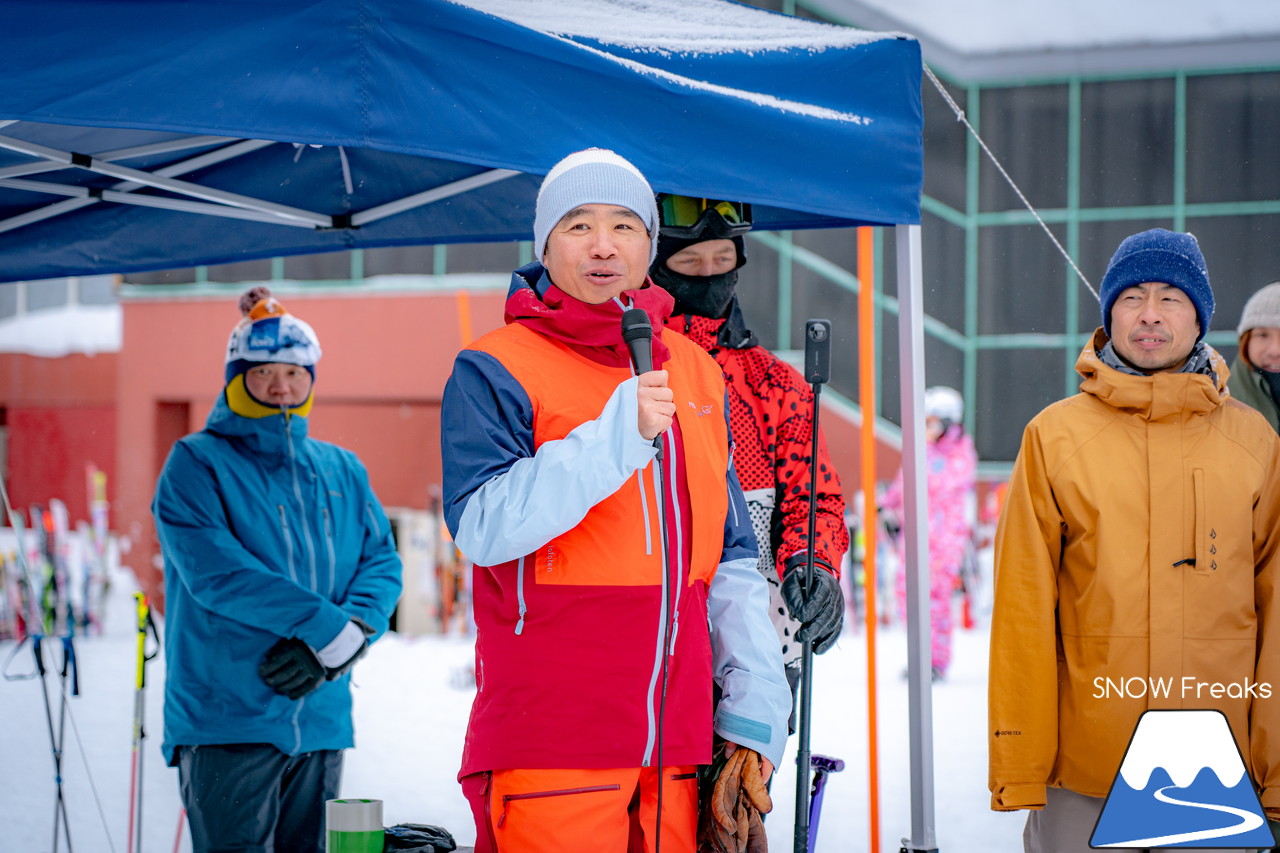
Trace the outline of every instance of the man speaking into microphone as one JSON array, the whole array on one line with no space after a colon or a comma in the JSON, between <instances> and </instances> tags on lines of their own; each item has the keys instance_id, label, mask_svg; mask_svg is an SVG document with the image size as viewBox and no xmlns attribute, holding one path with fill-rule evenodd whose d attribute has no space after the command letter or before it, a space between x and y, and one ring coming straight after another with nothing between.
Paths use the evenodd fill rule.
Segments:
<instances>
[{"instance_id":1,"label":"man speaking into microphone","mask_svg":"<svg viewBox=\"0 0 1280 853\"><path fill-rule=\"evenodd\" d=\"M768 591L756 567L756 543L732 461L722 370L699 346L663 329L674 300L646 278L658 244L658 215L651 186L630 162L611 151L589 148L566 157L546 175L538 195L534 227L535 261L514 272L505 310L507 324L459 353L442 399L443 505L456 545L475 563L476 691L458 776L476 818L476 851L624 852L632 842L674 853L694 853L697 816L697 766L711 761L713 727L766 780L783 753L791 702L777 636L768 620ZM712 717L712 680L724 694Z\"/></svg>"}]
</instances>

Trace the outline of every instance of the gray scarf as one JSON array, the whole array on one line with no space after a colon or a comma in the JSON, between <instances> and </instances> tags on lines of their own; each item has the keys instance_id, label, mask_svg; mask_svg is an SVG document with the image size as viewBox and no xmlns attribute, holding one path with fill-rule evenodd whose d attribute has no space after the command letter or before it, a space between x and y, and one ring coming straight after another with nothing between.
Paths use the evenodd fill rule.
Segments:
<instances>
[{"instance_id":1,"label":"gray scarf","mask_svg":"<svg viewBox=\"0 0 1280 853\"><path fill-rule=\"evenodd\" d=\"M1178 370L1173 372L1182 373L1199 373L1209 376L1217 385L1217 377L1211 366L1211 349L1202 341L1198 341L1189 355L1185 364ZM1115 350L1112 341L1108 341L1099 353L1099 357L1104 364L1122 373L1138 376L1144 376L1151 375L1135 368L1124 362Z\"/></svg>"}]
</instances>

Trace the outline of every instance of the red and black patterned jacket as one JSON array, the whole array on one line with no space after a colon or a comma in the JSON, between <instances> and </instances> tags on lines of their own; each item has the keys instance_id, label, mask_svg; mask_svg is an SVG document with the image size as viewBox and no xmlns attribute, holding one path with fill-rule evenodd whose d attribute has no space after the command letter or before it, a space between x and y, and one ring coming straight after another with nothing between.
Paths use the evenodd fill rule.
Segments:
<instances>
[{"instance_id":1,"label":"red and black patterned jacket","mask_svg":"<svg viewBox=\"0 0 1280 853\"><path fill-rule=\"evenodd\" d=\"M779 578L788 558L808 549L808 509L813 393L800 372L767 350L744 327L735 301L728 320L685 315L670 318L667 325L702 346L722 367L730 399L735 466L747 500L760 546L760 570L769 577ZM829 459L824 438L820 434L815 556L837 572L849 541L844 516L845 506L839 478Z\"/></svg>"}]
</instances>

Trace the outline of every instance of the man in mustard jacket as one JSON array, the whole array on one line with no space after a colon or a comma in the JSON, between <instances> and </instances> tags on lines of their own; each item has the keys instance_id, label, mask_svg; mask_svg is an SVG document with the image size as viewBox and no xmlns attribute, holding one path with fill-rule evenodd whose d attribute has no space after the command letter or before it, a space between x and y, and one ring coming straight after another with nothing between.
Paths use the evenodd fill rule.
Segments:
<instances>
[{"instance_id":1,"label":"man in mustard jacket","mask_svg":"<svg viewBox=\"0 0 1280 853\"><path fill-rule=\"evenodd\" d=\"M1228 396L1226 361L1203 341L1215 304L1203 257L1193 235L1154 229L1126 238L1109 263L1100 296L1103 323L1077 360L1081 392L1046 408L1027 425L997 533L989 698L989 782L994 810L1031 809L1024 837L1026 851L1084 851L1139 717L1147 709L1217 709L1226 715L1267 814L1280 816L1280 638L1270 622L1280 564L1280 439L1260 414Z\"/></svg>"}]
</instances>

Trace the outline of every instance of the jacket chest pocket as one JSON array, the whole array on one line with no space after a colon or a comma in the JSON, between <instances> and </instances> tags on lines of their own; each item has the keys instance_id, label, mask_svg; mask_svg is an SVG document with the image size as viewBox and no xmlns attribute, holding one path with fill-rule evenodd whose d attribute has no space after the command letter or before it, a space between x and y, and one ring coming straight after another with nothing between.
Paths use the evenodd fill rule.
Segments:
<instances>
[{"instance_id":1,"label":"jacket chest pocket","mask_svg":"<svg viewBox=\"0 0 1280 853\"><path fill-rule=\"evenodd\" d=\"M1211 574L1217 570L1216 556L1218 551L1216 544L1217 532L1209 522L1207 508L1207 483L1204 469L1197 468L1192 471L1193 498L1192 503L1194 515L1191 526L1192 533L1194 538L1193 549L1195 560L1192 573L1203 576Z\"/></svg>"}]
</instances>

